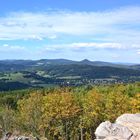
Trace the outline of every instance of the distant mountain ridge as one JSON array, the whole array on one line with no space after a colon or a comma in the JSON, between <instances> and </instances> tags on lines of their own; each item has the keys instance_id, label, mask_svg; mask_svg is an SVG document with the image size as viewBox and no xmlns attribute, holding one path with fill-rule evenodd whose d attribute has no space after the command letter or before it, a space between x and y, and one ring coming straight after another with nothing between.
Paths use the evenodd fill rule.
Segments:
<instances>
[{"instance_id":1,"label":"distant mountain ridge","mask_svg":"<svg viewBox=\"0 0 140 140\"><path fill-rule=\"evenodd\" d=\"M100 84L126 83L140 81L140 65L135 65L117 64L108 62L98 61L91 61L87 59L85 59L81 61L76 61L64 59L42 59L40 60L0 60L0 91L12 90L28 88L33 88L50 86L73 86L84 85L91 84L89 85Z\"/></svg>"},{"instance_id":2,"label":"distant mountain ridge","mask_svg":"<svg viewBox=\"0 0 140 140\"><path fill-rule=\"evenodd\" d=\"M114 62L98 61L93 61L86 59L84 59L80 61L65 59L46 59L32 60L28 59L30 60L18 59L8 59L4 60L0 60L0 63L6 63L10 64L11 63L18 64L27 63L25 64L30 63L35 63L40 62L44 63L59 64L79 64L77 63L83 64L100 65L98 66L102 65L100 66L105 65L112 65L110 64L115 65L129 65L127 66L134 65L140 65L140 64L136 63L130 63Z\"/></svg>"},{"instance_id":3,"label":"distant mountain ridge","mask_svg":"<svg viewBox=\"0 0 140 140\"><path fill-rule=\"evenodd\" d=\"M0 66L2 66L2 65L6 67L6 66L9 67L10 65L24 67L36 66L43 65L45 66L50 65L72 65L70 64L84 65L99 66L99 67L106 66L111 67L120 68L135 69L140 70L140 64L133 64L127 63L129 64L125 63L124 64L122 63L118 63L99 61L91 61L87 59L81 60L82 61L77 61L65 59L41 59L39 60L0 60Z\"/></svg>"}]
</instances>

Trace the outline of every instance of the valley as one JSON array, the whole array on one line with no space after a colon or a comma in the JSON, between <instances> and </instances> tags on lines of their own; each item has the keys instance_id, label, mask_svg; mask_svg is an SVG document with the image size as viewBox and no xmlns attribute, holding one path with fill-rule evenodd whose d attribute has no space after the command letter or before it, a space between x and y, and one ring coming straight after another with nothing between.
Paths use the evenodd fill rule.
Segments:
<instances>
[{"instance_id":1,"label":"valley","mask_svg":"<svg viewBox=\"0 0 140 140\"><path fill-rule=\"evenodd\" d=\"M134 65L118 64L106 62L96 61L83 60L81 61L75 61L63 59L45 59L41 60L6 60L0 61L0 91L4 91L20 89L33 88L40 88L56 86L70 86L91 85L109 84L124 83L131 83L135 82L140 81L140 72L139 65Z\"/></svg>"}]
</instances>

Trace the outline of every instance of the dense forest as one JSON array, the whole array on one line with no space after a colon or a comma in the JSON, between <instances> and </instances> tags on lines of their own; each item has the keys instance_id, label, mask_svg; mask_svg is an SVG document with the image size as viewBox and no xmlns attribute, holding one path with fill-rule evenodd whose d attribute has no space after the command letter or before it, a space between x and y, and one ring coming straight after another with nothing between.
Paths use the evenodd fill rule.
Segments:
<instances>
[{"instance_id":1,"label":"dense forest","mask_svg":"<svg viewBox=\"0 0 140 140\"><path fill-rule=\"evenodd\" d=\"M85 86L73 87L61 88L55 87L43 89L35 89L21 90L5 92L0 92L0 130L1 136L6 132L17 132L22 134L48 138L50 140L85 140L94 139L94 132L96 128L101 122L105 120L109 120L112 122L119 116L124 113L136 113L140 112L140 83L136 83L132 84L117 84L97 86Z\"/></svg>"}]
</instances>

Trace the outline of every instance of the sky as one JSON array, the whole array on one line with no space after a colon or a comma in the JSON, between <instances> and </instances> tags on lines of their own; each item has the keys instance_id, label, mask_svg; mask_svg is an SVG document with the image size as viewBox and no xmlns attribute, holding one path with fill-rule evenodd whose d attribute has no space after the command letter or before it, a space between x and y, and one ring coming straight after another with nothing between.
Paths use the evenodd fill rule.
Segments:
<instances>
[{"instance_id":1,"label":"sky","mask_svg":"<svg viewBox=\"0 0 140 140\"><path fill-rule=\"evenodd\" d=\"M88 59L94 61L123 62L121 63L140 63L140 0L68 0L8 0L0 0L0 59L53 59L62 58L66 59L77 60Z\"/></svg>"}]
</instances>

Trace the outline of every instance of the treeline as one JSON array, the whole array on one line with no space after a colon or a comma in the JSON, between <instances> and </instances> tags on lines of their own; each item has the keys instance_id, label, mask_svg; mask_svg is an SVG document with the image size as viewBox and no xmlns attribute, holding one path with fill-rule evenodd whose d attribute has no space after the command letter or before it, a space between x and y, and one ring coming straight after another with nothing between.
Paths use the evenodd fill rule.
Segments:
<instances>
[{"instance_id":1,"label":"treeline","mask_svg":"<svg viewBox=\"0 0 140 140\"><path fill-rule=\"evenodd\" d=\"M140 83L135 83L135 84L102 86L98 86L94 87L90 86L86 86L73 88L54 88L39 90L33 90L31 91L27 90L3 93L0 94L0 127L1 135L7 131L16 132L29 135L30 134L40 137L46 137L50 140L85 140L94 139L94 132L96 128L102 121L109 120L113 122L117 117L124 113L140 113Z\"/></svg>"},{"instance_id":2,"label":"treeline","mask_svg":"<svg viewBox=\"0 0 140 140\"><path fill-rule=\"evenodd\" d=\"M17 90L30 88L30 85L24 83L18 82L6 82L2 80L0 80L0 91L4 91Z\"/></svg>"}]
</instances>

